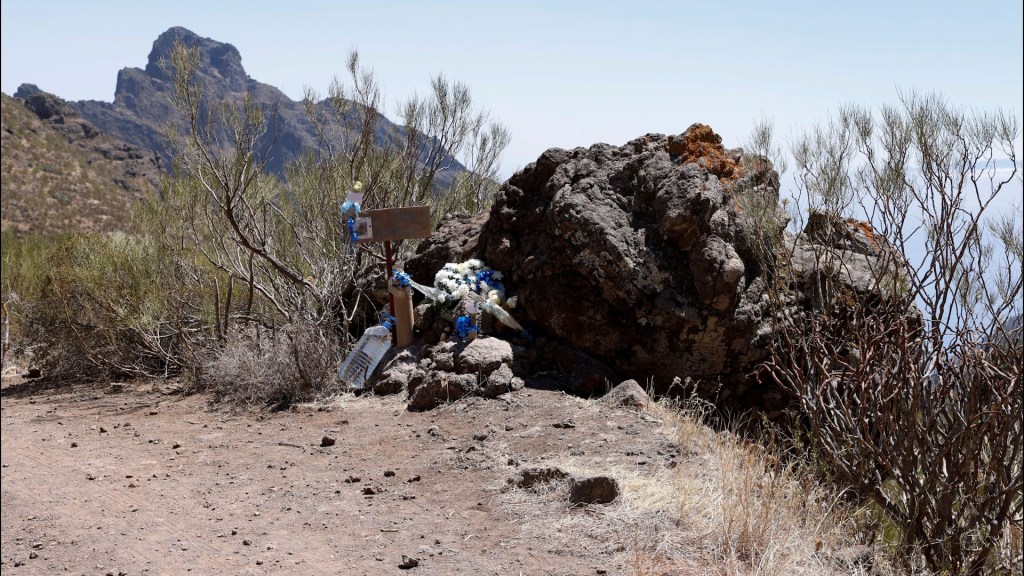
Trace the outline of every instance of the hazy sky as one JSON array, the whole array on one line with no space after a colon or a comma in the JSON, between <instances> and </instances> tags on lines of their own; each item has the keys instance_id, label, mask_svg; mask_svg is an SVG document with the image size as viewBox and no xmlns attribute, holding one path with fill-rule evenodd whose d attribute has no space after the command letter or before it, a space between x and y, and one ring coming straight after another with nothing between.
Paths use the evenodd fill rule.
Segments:
<instances>
[{"instance_id":1,"label":"hazy sky","mask_svg":"<svg viewBox=\"0 0 1024 576\"><path fill-rule=\"evenodd\" d=\"M248 74L298 100L307 86L324 93L334 75L342 75L348 50L359 49L364 63L374 68L386 90L392 119L398 101L415 91L426 92L430 75L439 72L468 83L477 101L511 129L513 140L505 158L503 177L535 159L545 148L585 146L598 142L620 144L649 132L680 133L695 121L710 124L730 147L742 145L756 120L771 118L783 136L822 118L842 103L856 102L872 106L895 99L899 89L937 90L955 104L981 109L1005 108L1021 116L1024 41L1021 0L931 1L782 2L736 0L729 2L476 1L390 2L134 0L116 1L2 0L2 92L12 95L20 83L33 83L66 99L112 100L118 69L144 66L155 37L172 26L183 26L198 34L237 46Z\"/></svg>"}]
</instances>

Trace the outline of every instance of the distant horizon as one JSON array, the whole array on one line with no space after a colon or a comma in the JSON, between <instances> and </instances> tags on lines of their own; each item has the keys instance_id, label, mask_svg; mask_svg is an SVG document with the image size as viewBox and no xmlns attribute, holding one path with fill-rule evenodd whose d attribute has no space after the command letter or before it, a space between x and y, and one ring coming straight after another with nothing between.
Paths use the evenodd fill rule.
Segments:
<instances>
[{"instance_id":1,"label":"distant horizon","mask_svg":"<svg viewBox=\"0 0 1024 576\"><path fill-rule=\"evenodd\" d=\"M325 94L333 76L344 77L346 53L358 48L363 63L375 70L386 93L384 114L394 120L398 99L428 90L430 74L440 73L469 85L476 103L512 130L512 141L503 161L503 179L551 147L572 148L603 142L618 145L648 133L678 134L697 121L713 127L728 148L744 145L757 121L771 119L783 139L825 118L843 104L856 103L873 108L897 100L897 90L935 91L957 105L980 110L1005 109L1022 118L1024 51L1024 9L1018 1L992 0L973 4L967 18L961 4L949 1L925 3L868 1L851 6L800 1L773 5L748 0L728 5L658 1L633 4L576 0L553 4L534 0L508 5L457 0L438 5L398 0L370 5L316 0L293 6L267 0L254 0L243 5L197 1L84 3L68 0L0 0L0 89L11 96L21 83L33 84L64 99L112 101L118 70L144 66L156 36L175 25L238 48L247 74L299 101L306 86ZM980 27L984 34L965 32Z\"/></svg>"}]
</instances>

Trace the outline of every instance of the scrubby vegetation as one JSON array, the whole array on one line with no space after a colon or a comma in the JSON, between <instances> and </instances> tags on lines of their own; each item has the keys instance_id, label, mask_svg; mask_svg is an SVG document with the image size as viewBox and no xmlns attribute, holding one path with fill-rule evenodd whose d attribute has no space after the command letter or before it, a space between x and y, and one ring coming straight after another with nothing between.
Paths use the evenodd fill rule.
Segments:
<instances>
[{"instance_id":1,"label":"scrubby vegetation","mask_svg":"<svg viewBox=\"0 0 1024 576\"><path fill-rule=\"evenodd\" d=\"M910 96L900 106L883 108L879 118L860 108L845 108L834 123L814 130L792 150L801 209L839 217L826 234L846 234L843 217L866 218L867 249L883 264L870 270L870 291L841 290L842 254L814 253L821 274L795 279L786 261L799 256L778 230L776 208L739 195L744 214L763 223L757 239L762 269L774 271L769 295L778 330L767 374L792 392L799 408L795 436L810 441L798 462L787 466L783 456L717 445L722 482L674 490L680 518L712 538L715 557L766 566L750 573L783 573L787 549L807 548L844 530L869 530L854 520L860 503L870 503L876 528L902 571L947 574L1020 573L1022 512L1022 353L1020 335L1008 321L1022 314L1020 213L990 220L987 214L1007 183L1020 180L1014 146L1020 132L1014 118L966 114L936 98ZM33 345L48 374L61 379L90 380L177 375L233 401L262 406L308 400L334 390L334 368L356 335L376 321L386 298L379 246L354 246L338 210L347 193L365 182L363 209L429 204L435 219L456 210L477 211L489 205L508 131L474 106L467 87L438 76L427 99L409 99L400 110L407 131L400 137L376 138L382 90L354 53L348 63L349 85L336 84L324 103L309 93L306 112L322 133L344 133L346 145L336 149L329 138L277 178L263 170L274 152L274 115L249 100L207 102L195 81L196 53L179 45L169 65L176 76L176 105L184 122L169 135L178 147L174 173L138 213L137 227L113 234L85 234L48 240L3 233L3 311L23 355ZM761 163L775 154L766 130L761 132L745 162ZM818 463L836 489L812 486L802 470L816 468ZM793 301L793 285L811 282L814 302ZM741 168L720 157L714 169L728 179ZM457 156L470 170L453 176L446 170ZM801 522L804 513L830 519L812 527ZM710 442L682 429L691 444ZM995 160L1003 155L1013 164L1009 173ZM396 247L407 255L411 242Z\"/></svg>"},{"instance_id":2,"label":"scrubby vegetation","mask_svg":"<svg viewBox=\"0 0 1024 576\"><path fill-rule=\"evenodd\" d=\"M1006 187L1020 181L1015 146L1020 134L1016 119L1002 114L967 114L937 97L911 94L876 114L859 107L845 107L831 123L817 127L795 142L792 151L800 211L791 216L807 234L817 237L811 254L793 242L774 240L762 250L766 269L775 272L769 293L776 326L775 349L766 370L793 393L814 447L831 476L841 485L872 501L896 530L898 549L909 570L922 559L929 569L942 574L1020 573L1024 450L1022 360L1019 319L1022 311L1022 246L1020 205L990 216ZM786 262L809 257L818 263L811 278L796 277ZM758 133L753 151L763 157L773 154L767 127ZM774 208L747 204L749 214L775 227ZM794 286L809 283L813 302L794 301ZM812 214L804 229L802 214Z\"/></svg>"},{"instance_id":3,"label":"scrubby vegetation","mask_svg":"<svg viewBox=\"0 0 1024 576\"><path fill-rule=\"evenodd\" d=\"M110 236L88 235L63 239L48 247L4 240L4 300L11 303L16 335L47 345L42 360L49 375L87 379L187 374L195 384L257 405L309 399L334 387L333 371L313 364L335 366L355 335L376 321L386 300L382 245L353 245L338 208L348 193L364 182L362 209L430 204L435 219L454 210L478 210L488 206L496 187L495 176L509 131L476 108L466 85L436 76L428 98L412 97L400 107L406 131L383 138L376 136L383 90L353 52L348 63L351 86L336 81L327 100L308 94L306 112L324 137L319 147L287 169L283 179L263 170L275 152L275 112L259 108L247 95L235 101L209 102L197 80L198 51L178 44L165 64L175 77L175 104L183 121L167 134L177 149L173 177L139 210L135 228ZM405 241L394 246L398 258L409 253L414 244ZM328 132L340 133L345 146L337 147ZM452 171L457 158L469 171ZM15 306L28 297L39 304Z\"/></svg>"}]
</instances>

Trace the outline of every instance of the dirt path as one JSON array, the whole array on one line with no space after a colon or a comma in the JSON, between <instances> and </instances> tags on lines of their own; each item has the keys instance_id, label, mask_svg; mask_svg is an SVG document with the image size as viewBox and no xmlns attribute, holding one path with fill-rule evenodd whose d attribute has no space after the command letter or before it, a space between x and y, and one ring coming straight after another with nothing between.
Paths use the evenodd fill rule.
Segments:
<instances>
[{"instance_id":1,"label":"dirt path","mask_svg":"<svg viewBox=\"0 0 1024 576\"><path fill-rule=\"evenodd\" d=\"M161 394L149 384L129 385L119 392L86 388L45 391L18 379L4 382L2 405L2 574L169 574L632 574L637 547L615 516L621 505L569 508L563 489L509 490L509 484L525 467L554 465L579 473L608 471L656 482L674 466L679 452L656 416L648 412L609 407L554 392L528 389L494 400L470 399L424 413L408 413L400 398L350 397L273 414L209 408L206 397ZM418 567L402 570L403 555L418 559ZM333 446L321 446L324 435L337 440Z\"/></svg>"}]
</instances>

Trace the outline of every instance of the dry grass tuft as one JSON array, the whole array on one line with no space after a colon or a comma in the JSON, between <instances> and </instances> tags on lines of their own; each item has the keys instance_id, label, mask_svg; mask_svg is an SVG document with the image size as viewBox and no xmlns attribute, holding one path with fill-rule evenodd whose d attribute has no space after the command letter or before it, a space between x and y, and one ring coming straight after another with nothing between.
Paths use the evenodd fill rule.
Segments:
<instances>
[{"instance_id":1,"label":"dry grass tuft","mask_svg":"<svg viewBox=\"0 0 1024 576\"><path fill-rule=\"evenodd\" d=\"M612 505L568 511L564 485L552 484L534 491L506 489L500 498L510 511L542 498L544 512L516 519L528 530L550 532L554 547L577 548L581 546L633 575L688 575L755 576L869 574L868 567L846 567L834 559L836 552L857 544L857 513L836 494L819 485L793 463L785 463L769 451L728 432L717 432L701 423L706 407L694 402L684 407L660 403L648 409L647 418L661 420L663 434L676 442L681 451L678 466L638 466L627 462L589 461L584 457L557 457L546 462L580 478L600 474L616 478L622 494ZM896 574L882 549L875 549L873 574L886 575Z\"/></svg>"}]
</instances>

